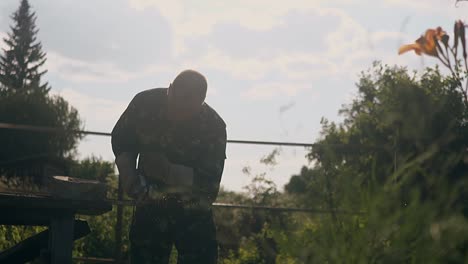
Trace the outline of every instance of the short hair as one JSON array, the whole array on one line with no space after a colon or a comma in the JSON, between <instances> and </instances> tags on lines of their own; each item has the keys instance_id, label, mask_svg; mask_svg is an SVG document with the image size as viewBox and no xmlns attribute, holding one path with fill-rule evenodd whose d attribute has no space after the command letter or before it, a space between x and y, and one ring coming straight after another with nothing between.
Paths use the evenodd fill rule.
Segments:
<instances>
[{"instance_id":1,"label":"short hair","mask_svg":"<svg viewBox=\"0 0 468 264\"><path fill-rule=\"evenodd\" d=\"M186 92L190 94L195 96L199 96L203 101L206 97L207 91L207 81L205 77L200 73L194 70L187 69L183 71L177 75L172 84L173 88L178 91L182 91L179 89L183 89L185 93Z\"/></svg>"}]
</instances>

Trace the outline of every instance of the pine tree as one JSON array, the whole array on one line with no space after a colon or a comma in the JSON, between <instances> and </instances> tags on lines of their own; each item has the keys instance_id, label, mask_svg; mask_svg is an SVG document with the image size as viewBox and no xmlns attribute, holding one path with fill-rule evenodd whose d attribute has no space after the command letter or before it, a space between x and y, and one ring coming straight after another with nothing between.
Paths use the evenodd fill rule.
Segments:
<instances>
[{"instance_id":1,"label":"pine tree","mask_svg":"<svg viewBox=\"0 0 468 264\"><path fill-rule=\"evenodd\" d=\"M42 69L46 60L46 53L42 51L42 45L37 39L36 15L32 10L27 0L21 0L19 8L11 16L13 23L11 31L5 39L6 47L0 55L0 123L6 123L60 128L61 132L55 133L40 133L33 131L20 131L0 128L0 181L2 176L9 177L13 174L17 175L25 172L23 164L19 173L16 169L18 161L27 161L31 164L34 160L49 161L58 161L66 164L75 157L77 145L82 136L73 132L81 129L82 124L77 110L70 105L65 99L60 96L49 93L50 89L48 83L41 83L41 78L47 71ZM25 177L33 177L40 182L43 175L30 175L26 173Z\"/></svg>"},{"instance_id":2,"label":"pine tree","mask_svg":"<svg viewBox=\"0 0 468 264\"><path fill-rule=\"evenodd\" d=\"M7 47L3 51L4 54L0 54L0 83L8 89L26 93L37 92L47 93L50 89L47 83L41 84L41 78L47 71L39 71L46 61L46 53L42 51L42 45L36 38L38 31L35 24L36 20L36 13L32 12L28 0L22 0L20 6L17 11L12 14L13 26L10 27L11 31L4 40Z\"/></svg>"}]
</instances>

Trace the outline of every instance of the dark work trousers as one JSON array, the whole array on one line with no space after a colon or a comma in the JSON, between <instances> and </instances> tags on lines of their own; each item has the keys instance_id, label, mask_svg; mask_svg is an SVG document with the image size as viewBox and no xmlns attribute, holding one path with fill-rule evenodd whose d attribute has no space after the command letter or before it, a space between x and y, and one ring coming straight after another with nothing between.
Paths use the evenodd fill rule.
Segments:
<instances>
[{"instance_id":1,"label":"dark work trousers","mask_svg":"<svg viewBox=\"0 0 468 264\"><path fill-rule=\"evenodd\" d=\"M164 264L168 263L173 244L178 252L178 264L217 264L217 252L216 229L214 223L211 209L186 209L177 206L170 208L144 205L146 206L137 206L130 232L130 239L131 245L130 252L132 264Z\"/></svg>"}]
</instances>

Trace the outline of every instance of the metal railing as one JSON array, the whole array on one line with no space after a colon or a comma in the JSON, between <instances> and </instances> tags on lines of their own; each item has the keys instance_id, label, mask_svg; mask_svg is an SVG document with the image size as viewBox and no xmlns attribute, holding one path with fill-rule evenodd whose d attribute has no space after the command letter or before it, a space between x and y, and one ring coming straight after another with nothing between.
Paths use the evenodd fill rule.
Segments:
<instances>
[{"instance_id":1,"label":"metal railing","mask_svg":"<svg viewBox=\"0 0 468 264\"><path fill-rule=\"evenodd\" d=\"M89 263L123 263L122 246L123 214L123 206L135 206L136 202L132 200L123 200L123 189L121 185L121 181L119 176L118 185L117 200L108 200L115 206L117 206L117 210L115 232L115 239L116 243L115 250L115 258L75 257L74 260L79 261L83 261ZM236 209L263 210L275 212L296 212L316 214L328 214L332 213L336 214L359 215L364 213L362 212L349 211L341 210L330 210L311 208L272 207L268 206L244 205L239 204L217 203L213 203L213 207L217 208ZM80 130L66 130L58 128L41 126L35 126L18 124L4 123L0 123L0 129L7 129L29 131L45 133L61 133L68 132L85 135L102 136L111 136L111 133L103 132ZM311 143L289 142L262 141L242 140L227 140L227 143L236 144L270 145L275 146L308 147L314 147L322 145L326 145L332 147L339 147L344 145L336 144L323 144ZM382 147L364 146L354 146L358 148L380 149ZM350 145L346 145L346 147L354 147Z\"/></svg>"}]
</instances>

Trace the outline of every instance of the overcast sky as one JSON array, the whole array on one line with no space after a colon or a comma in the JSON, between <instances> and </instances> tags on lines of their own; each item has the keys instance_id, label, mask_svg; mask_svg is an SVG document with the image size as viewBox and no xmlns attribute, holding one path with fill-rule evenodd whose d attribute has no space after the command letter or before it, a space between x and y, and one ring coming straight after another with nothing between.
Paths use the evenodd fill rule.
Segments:
<instances>
[{"instance_id":1,"label":"overcast sky","mask_svg":"<svg viewBox=\"0 0 468 264\"><path fill-rule=\"evenodd\" d=\"M349 103L356 93L355 84L361 71L369 68L375 59L385 63L403 65L419 70L434 63L430 58L420 58L410 54L396 55L400 44L412 42L429 27L442 26L451 34L454 19L466 19L468 4L461 3L455 8L455 0L349 0L331 1L309 0L186 0L82 0L29 0L37 16L37 24L40 30L38 37L48 55L46 80L51 84L53 93L62 95L79 111L87 130L110 131L118 118L134 95L143 90L155 87L166 87L179 72L188 68L197 70L206 75L209 85L207 102L227 121L229 139L306 142L314 142L319 134L321 117L339 121L337 113L342 104ZM275 148L230 144L228 148L226 165L222 183L228 189L239 190L251 180L241 172L244 166L251 166L253 173L267 172L281 190L292 174L299 172L302 165L307 165L306 150L299 148L282 147L276 168L267 168L260 165L258 160ZM88 136L81 143L78 150L81 158L94 155L113 161L109 138ZM17 8L20 0L0 0L0 35L5 36L11 23L10 16Z\"/></svg>"}]
</instances>

